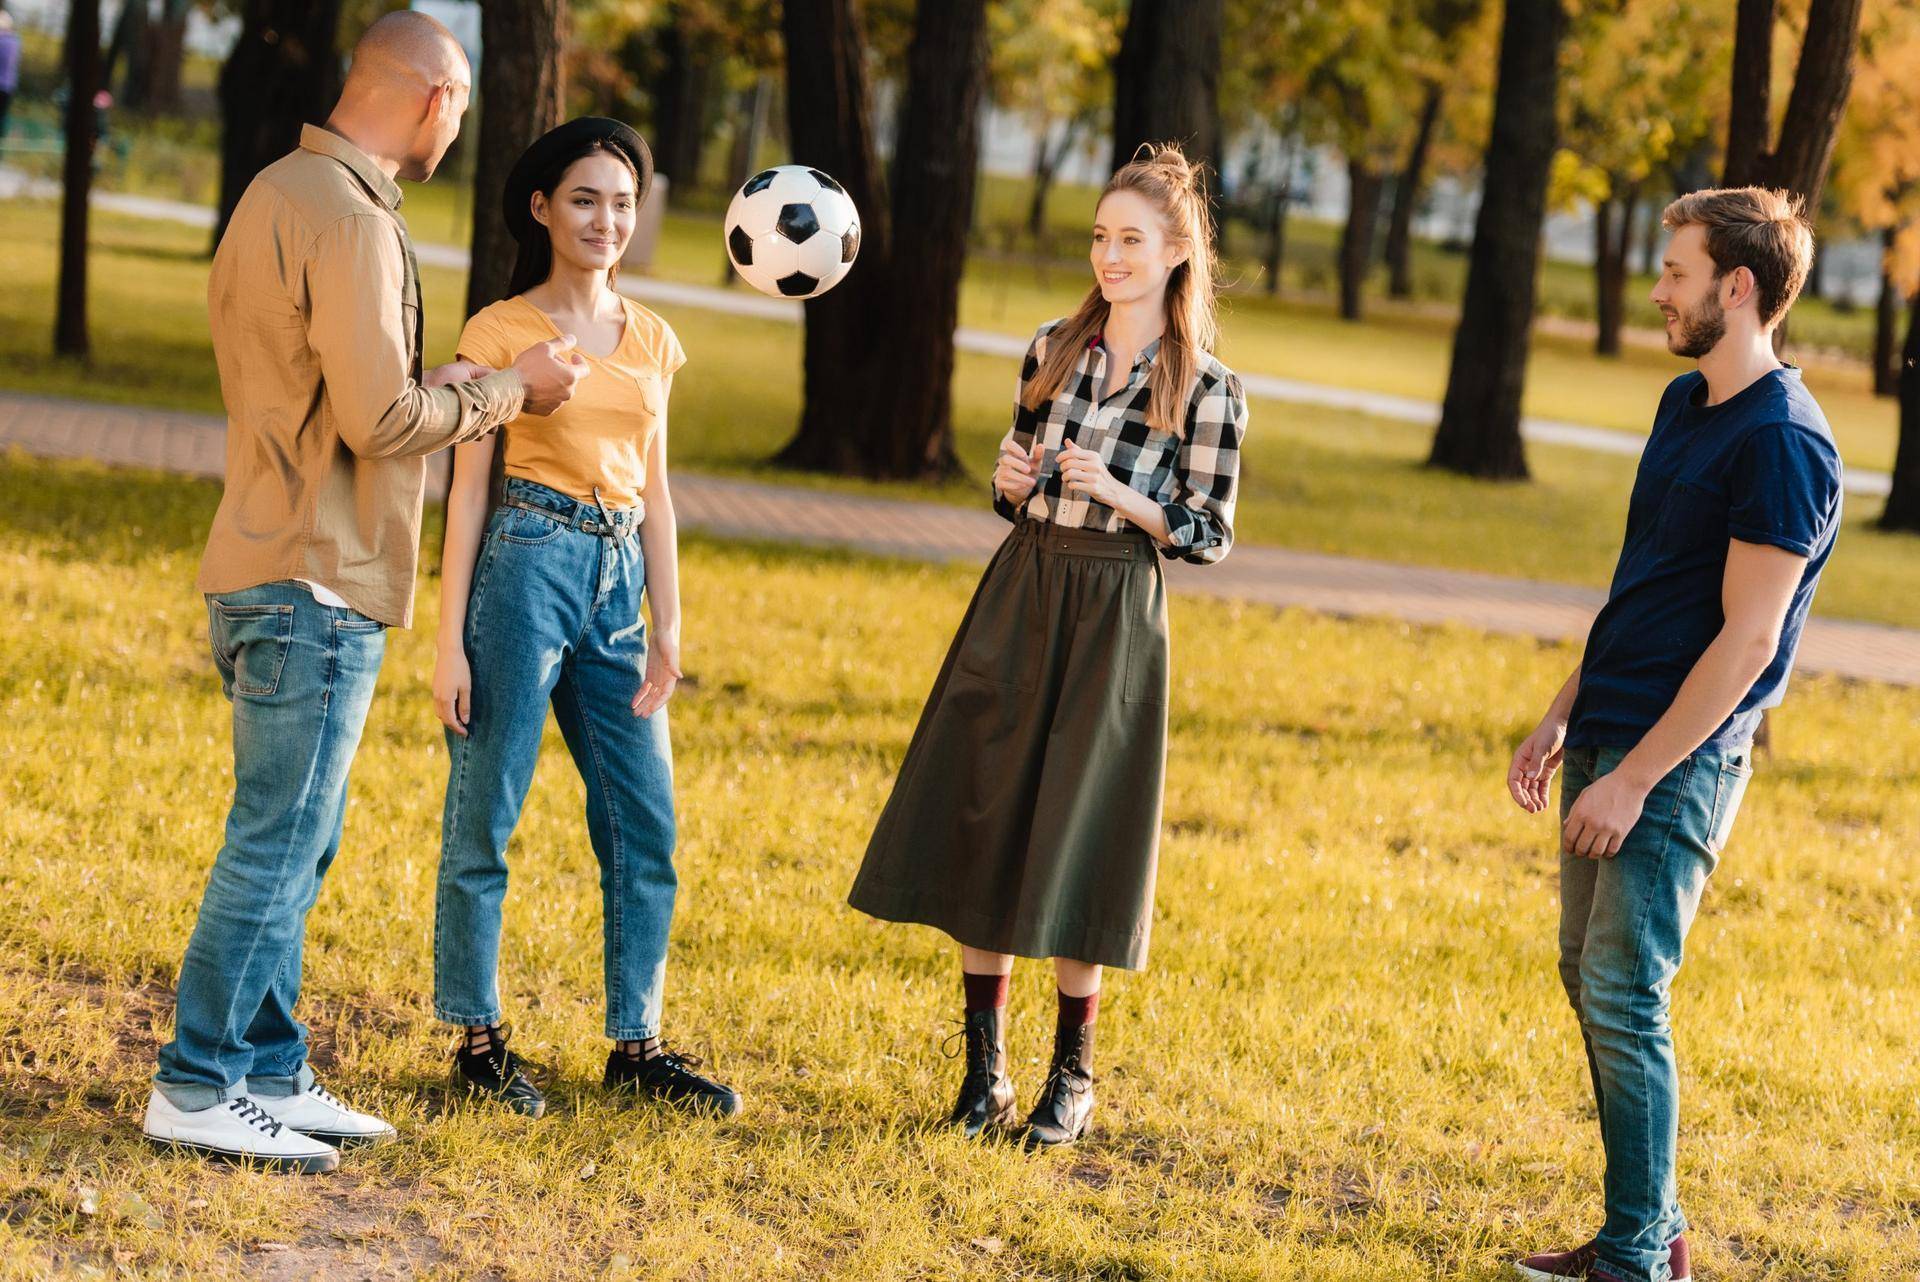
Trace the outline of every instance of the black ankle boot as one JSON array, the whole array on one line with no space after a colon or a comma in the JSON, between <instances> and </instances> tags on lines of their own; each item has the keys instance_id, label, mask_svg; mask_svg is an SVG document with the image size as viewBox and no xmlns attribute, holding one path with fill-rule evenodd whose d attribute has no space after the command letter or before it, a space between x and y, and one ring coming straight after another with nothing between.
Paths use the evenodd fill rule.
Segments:
<instances>
[{"instance_id":1,"label":"black ankle boot","mask_svg":"<svg viewBox=\"0 0 1920 1282\"><path fill-rule=\"evenodd\" d=\"M1094 1104L1092 1062L1094 1025L1089 1023L1069 1028L1058 1027L1051 1066L1037 1101L1027 1120L1026 1148L1032 1149L1048 1148L1075 1142L1086 1130Z\"/></svg>"},{"instance_id":2,"label":"black ankle boot","mask_svg":"<svg viewBox=\"0 0 1920 1282\"><path fill-rule=\"evenodd\" d=\"M456 1051L453 1075L455 1087L473 1094L490 1097L517 1113L534 1118L542 1117L547 1101L527 1073L528 1063L505 1045L511 1035L510 1027L495 1024L488 1029L487 1049L477 1052L470 1049L470 1042L465 1039Z\"/></svg>"},{"instance_id":3,"label":"black ankle boot","mask_svg":"<svg viewBox=\"0 0 1920 1282\"><path fill-rule=\"evenodd\" d=\"M968 1138L976 1137L989 1126L1007 1126L1013 1122L1016 1108L1015 1092L1007 1072L1007 1060L1004 1042L1004 1007L968 1012L962 1030L966 1068L958 1099L948 1119L950 1124L959 1127Z\"/></svg>"}]
</instances>

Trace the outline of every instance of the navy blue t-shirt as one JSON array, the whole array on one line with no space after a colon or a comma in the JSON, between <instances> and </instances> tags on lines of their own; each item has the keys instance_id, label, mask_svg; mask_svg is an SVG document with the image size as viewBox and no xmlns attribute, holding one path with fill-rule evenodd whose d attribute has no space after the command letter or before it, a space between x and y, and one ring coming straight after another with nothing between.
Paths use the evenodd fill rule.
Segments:
<instances>
[{"instance_id":1,"label":"navy blue t-shirt","mask_svg":"<svg viewBox=\"0 0 1920 1282\"><path fill-rule=\"evenodd\" d=\"M1764 709L1780 703L1815 588L1838 531L1842 504L1842 468L1828 423L1793 366L1770 372L1718 406L1706 406L1706 378L1696 370L1673 381L1665 391L1636 475L1623 545L1609 595L1589 634L1567 746L1632 748L1668 709L1686 677L1723 626L1722 588L1730 540L1778 546L1809 558L1787 613L1774 659L1730 716L1701 747L1720 751L1737 749L1751 739Z\"/></svg>"}]
</instances>

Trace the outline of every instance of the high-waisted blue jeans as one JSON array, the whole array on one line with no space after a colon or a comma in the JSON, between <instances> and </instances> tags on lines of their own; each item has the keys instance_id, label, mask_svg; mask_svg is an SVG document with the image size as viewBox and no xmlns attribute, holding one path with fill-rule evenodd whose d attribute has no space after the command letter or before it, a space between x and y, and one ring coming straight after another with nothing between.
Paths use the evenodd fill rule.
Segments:
<instances>
[{"instance_id":1,"label":"high-waisted blue jeans","mask_svg":"<svg viewBox=\"0 0 1920 1282\"><path fill-rule=\"evenodd\" d=\"M502 1017L497 981L509 841L530 787L549 703L585 785L588 832L601 869L607 1036L624 1040L649 1038L659 1032L668 935L678 884L672 858L676 837L667 713L640 718L630 706L642 683L647 647L640 613L645 579L637 525L630 513L615 513L612 532L583 533L577 522L602 518L597 508L522 479L508 478L505 505L493 511L478 555L465 625L465 646L473 680L467 737L447 733L451 764L445 803L435 922L435 1015L460 1025L492 1024Z\"/></svg>"},{"instance_id":2,"label":"high-waisted blue jeans","mask_svg":"<svg viewBox=\"0 0 1920 1282\"><path fill-rule=\"evenodd\" d=\"M1561 856L1560 976L1581 1023L1606 1154L1605 1221L1597 1241L1601 1262L1630 1282L1667 1282L1668 1243L1687 1228L1678 1201L1675 1174L1678 1119L1678 1079L1669 1015L1670 985L1683 960L1683 945L1752 773L1748 751L1695 753L1662 779L1648 795L1641 817L1613 859ZM1588 785L1620 765L1624 750L1585 748L1566 752L1561 819Z\"/></svg>"}]
</instances>

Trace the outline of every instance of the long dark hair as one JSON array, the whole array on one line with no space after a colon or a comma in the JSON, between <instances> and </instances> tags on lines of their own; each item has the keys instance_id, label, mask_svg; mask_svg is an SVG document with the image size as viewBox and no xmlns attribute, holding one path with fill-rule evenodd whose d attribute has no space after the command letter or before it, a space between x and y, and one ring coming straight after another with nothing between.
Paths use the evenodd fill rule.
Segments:
<instances>
[{"instance_id":1,"label":"long dark hair","mask_svg":"<svg viewBox=\"0 0 1920 1282\"><path fill-rule=\"evenodd\" d=\"M541 284L550 276L553 266L553 252L548 228L529 216L526 225L527 230L518 240L518 249L508 288L509 296L521 294ZM585 141L579 146L562 153L540 175L532 190L540 192L550 200L567 170L577 161L591 154L602 153L613 157L633 176L637 193L640 179L631 158L620 148L598 138ZM612 286L618 270L618 264L608 269L608 285Z\"/></svg>"}]
</instances>

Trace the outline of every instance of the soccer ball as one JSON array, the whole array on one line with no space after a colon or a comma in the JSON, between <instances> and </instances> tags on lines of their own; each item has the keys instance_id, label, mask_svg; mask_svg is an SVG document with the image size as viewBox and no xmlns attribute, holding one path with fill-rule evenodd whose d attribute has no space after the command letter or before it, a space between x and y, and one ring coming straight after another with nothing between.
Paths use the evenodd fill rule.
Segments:
<instances>
[{"instance_id":1,"label":"soccer ball","mask_svg":"<svg viewBox=\"0 0 1920 1282\"><path fill-rule=\"evenodd\" d=\"M725 216L725 240L730 261L742 279L761 292L778 298L803 299L822 295L841 280L855 261L860 241L860 218L851 197L834 179L818 169L797 165L780 165L750 177L734 197Z\"/></svg>"}]
</instances>

